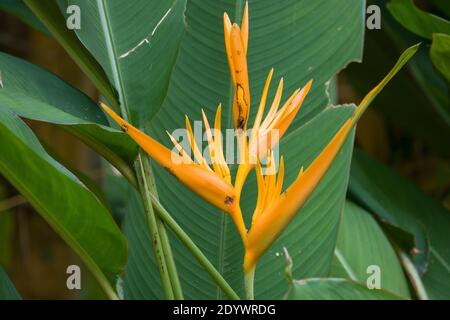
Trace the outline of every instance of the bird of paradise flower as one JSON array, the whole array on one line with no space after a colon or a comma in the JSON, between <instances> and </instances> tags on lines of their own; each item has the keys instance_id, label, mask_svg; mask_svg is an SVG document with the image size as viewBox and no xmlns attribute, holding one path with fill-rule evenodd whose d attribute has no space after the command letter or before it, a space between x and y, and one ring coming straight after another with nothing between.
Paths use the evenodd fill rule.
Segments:
<instances>
[{"instance_id":1,"label":"bird of paradise flower","mask_svg":"<svg viewBox=\"0 0 450 320\"><path fill-rule=\"evenodd\" d=\"M190 150L186 150L168 133L175 147L175 153L124 120L107 106L100 104L105 112L109 114L132 139L160 165L170 172L182 183L205 200L229 215L233 221L240 235L245 249L244 264L246 295L247 299L254 299L253 288L255 270L258 260L280 235L302 208L322 179L363 113L380 91L417 51L418 45L412 47L405 51L389 74L363 99L352 115L343 125L320 153L306 169L302 167L295 181L283 191L284 161L281 157L278 170L275 170L275 159L272 150L279 142L296 116L313 84L312 79L302 88L296 89L280 108L283 86L283 78L279 83L271 106L263 120L268 93L273 74L273 68L269 73L264 87L251 133L247 135L250 110L250 93L247 60L248 37L249 33L248 4L246 4L241 25L233 24L224 12L224 34L226 51L234 93L233 106L234 126L238 140L240 159L238 168L233 184L228 164L224 157L221 133L221 118L222 106L218 106L212 130L204 111L202 115L212 167L202 154L195 140L189 119L185 117ZM240 206L240 198L243 186L249 174L255 168L257 178L258 196L249 231L245 225ZM263 175L261 160L267 159L267 169L271 174Z\"/></svg>"}]
</instances>

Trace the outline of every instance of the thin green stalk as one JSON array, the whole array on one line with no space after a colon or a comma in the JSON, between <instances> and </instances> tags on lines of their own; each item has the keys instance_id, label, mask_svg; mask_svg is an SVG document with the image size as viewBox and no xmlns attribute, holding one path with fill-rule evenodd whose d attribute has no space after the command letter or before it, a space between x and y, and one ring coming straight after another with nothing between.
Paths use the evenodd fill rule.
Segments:
<instances>
[{"instance_id":1,"label":"thin green stalk","mask_svg":"<svg viewBox=\"0 0 450 320\"><path fill-rule=\"evenodd\" d=\"M407 275L411 282L414 288L418 298L421 300L429 300L429 298L425 288L415 266L407 254L401 250L397 250L401 261L406 271Z\"/></svg>"},{"instance_id":2,"label":"thin green stalk","mask_svg":"<svg viewBox=\"0 0 450 320\"><path fill-rule=\"evenodd\" d=\"M157 215L156 219L157 223L157 227L160 235L160 239L164 255L167 268L171 282L173 292L174 296L174 299L180 300L184 299L180 282L170 243L164 224ZM155 181L152 168L150 163L150 159L146 155L143 158L143 164L145 176L149 184L151 194L155 196L158 199L157 189L156 188Z\"/></svg>"},{"instance_id":3,"label":"thin green stalk","mask_svg":"<svg viewBox=\"0 0 450 320\"><path fill-rule=\"evenodd\" d=\"M159 218L158 221L158 227L160 234L162 246L165 253L167 269L171 280L174 295L174 299L179 300L183 300L184 298L179 278L169 240L164 224Z\"/></svg>"},{"instance_id":4,"label":"thin green stalk","mask_svg":"<svg viewBox=\"0 0 450 320\"><path fill-rule=\"evenodd\" d=\"M235 300L239 300L240 298L227 282L192 240L177 223L160 203L155 195L151 194L153 206L155 211L164 222L187 248L191 253L204 268L206 270L213 280L223 291L229 298Z\"/></svg>"},{"instance_id":5,"label":"thin green stalk","mask_svg":"<svg viewBox=\"0 0 450 320\"><path fill-rule=\"evenodd\" d=\"M137 160L136 169L138 176L139 187L143 200L144 206L152 241L155 256L161 279L162 286L166 297L170 300L174 300L174 295L170 278L166 263L166 260L162 244L156 217L153 209L150 188L147 178L144 162L142 151L141 150Z\"/></svg>"},{"instance_id":6,"label":"thin green stalk","mask_svg":"<svg viewBox=\"0 0 450 320\"><path fill-rule=\"evenodd\" d=\"M255 271L255 267L253 267L253 268L246 272L245 273L245 285L246 299L249 300L254 300L254 283Z\"/></svg>"}]
</instances>

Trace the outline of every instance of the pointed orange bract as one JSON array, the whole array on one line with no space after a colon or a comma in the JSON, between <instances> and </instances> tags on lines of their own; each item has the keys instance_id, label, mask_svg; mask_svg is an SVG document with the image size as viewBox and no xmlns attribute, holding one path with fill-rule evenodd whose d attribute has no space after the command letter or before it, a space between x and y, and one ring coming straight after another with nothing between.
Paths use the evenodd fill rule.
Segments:
<instances>
[{"instance_id":1,"label":"pointed orange bract","mask_svg":"<svg viewBox=\"0 0 450 320\"><path fill-rule=\"evenodd\" d=\"M238 130L246 130L249 115L250 105L250 95L247 60L248 34L248 4L246 4L242 21L242 29L236 24L232 24L227 14L224 12L224 31L225 45L230 72L234 88L233 112L234 118L234 127Z\"/></svg>"},{"instance_id":2,"label":"pointed orange bract","mask_svg":"<svg viewBox=\"0 0 450 320\"><path fill-rule=\"evenodd\" d=\"M119 124L123 131L127 134L146 152L160 165L163 167L189 188L207 201L226 212L232 214L236 211L235 193L233 187L214 173L202 166L191 161L187 162L185 157L176 154L155 140L133 126L124 120L108 107L101 103L102 108Z\"/></svg>"}]
</instances>

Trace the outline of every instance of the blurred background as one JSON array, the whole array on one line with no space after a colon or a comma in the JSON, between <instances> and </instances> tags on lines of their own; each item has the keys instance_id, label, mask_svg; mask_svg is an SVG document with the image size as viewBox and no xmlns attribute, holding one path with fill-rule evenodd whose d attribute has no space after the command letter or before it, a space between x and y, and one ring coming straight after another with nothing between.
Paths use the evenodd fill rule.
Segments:
<instances>
[{"instance_id":1,"label":"blurred background","mask_svg":"<svg viewBox=\"0 0 450 320\"><path fill-rule=\"evenodd\" d=\"M339 103L358 102L379 81L405 48L417 42L423 42L421 51L410 65L396 77L366 113L358 126L356 140L359 147L414 183L422 190L450 209L450 118L449 85L434 69L429 57L430 41L415 35L397 22L385 8L386 0L367 2L379 5L382 10L382 21L381 30L366 30L366 40L363 64L353 63L339 74L337 81L337 99ZM80 293L66 290L66 267L71 264L82 264L72 251L4 178L0 176L0 265L5 265L13 281L24 299L65 299L85 297L102 298L101 293L90 283L83 286L89 288ZM0 0L0 50L25 59L48 69L58 75L96 100L99 95L95 88L59 45L49 37L28 26L12 15L2 10L1 2L6 0ZM27 121L45 144L61 158L65 164L88 175L100 184L105 180L100 159L86 147L57 126ZM444 17L450 2L442 0L415 1L421 9ZM48 274L42 284L41 274Z\"/></svg>"}]
</instances>

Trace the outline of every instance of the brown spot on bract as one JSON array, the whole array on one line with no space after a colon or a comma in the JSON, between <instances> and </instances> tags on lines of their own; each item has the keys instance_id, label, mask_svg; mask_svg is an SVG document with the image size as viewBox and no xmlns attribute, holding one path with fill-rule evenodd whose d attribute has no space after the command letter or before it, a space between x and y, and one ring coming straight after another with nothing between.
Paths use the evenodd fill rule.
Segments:
<instances>
[{"instance_id":1,"label":"brown spot on bract","mask_svg":"<svg viewBox=\"0 0 450 320\"><path fill-rule=\"evenodd\" d=\"M234 201L234 199L232 197L228 196L226 196L225 200L225 204L227 205L231 205Z\"/></svg>"},{"instance_id":2,"label":"brown spot on bract","mask_svg":"<svg viewBox=\"0 0 450 320\"><path fill-rule=\"evenodd\" d=\"M244 127L245 123L245 119L243 117L239 117L237 127L237 129L241 129L241 131Z\"/></svg>"},{"instance_id":3,"label":"brown spot on bract","mask_svg":"<svg viewBox=\"0 0 450 320\"><path fill-rule=\"evenodd\" d=\"M128 132L128 126L125 124L121 125L121 127L122 131L127 132Z\"/></svg>"}]
</instances>

